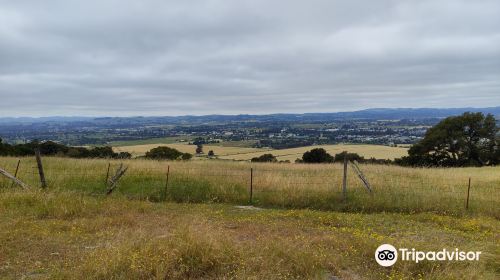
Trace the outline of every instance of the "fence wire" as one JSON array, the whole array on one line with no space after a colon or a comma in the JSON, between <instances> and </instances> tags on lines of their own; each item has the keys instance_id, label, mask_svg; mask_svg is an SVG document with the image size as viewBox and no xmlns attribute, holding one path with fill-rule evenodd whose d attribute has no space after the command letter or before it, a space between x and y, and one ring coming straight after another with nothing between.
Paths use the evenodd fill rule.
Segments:
<instances>
[{"instance_id":1,"label":"fence wire","mask_svg":"<svg viewBox=\"0 0 500 280\"><path fill-rule=\"evenodd\" d=\"M289 207L304 207L334 209L336 205L347 205L354 208L383 208L392 207L404 209L418 208L425 209L462 209L469 198L469 208L481 208L498 215L499 195L500 185L490 182L473 185L469 191L467 182L457 185L455 180L451 181L447 178L427 177L416 174L385 174L369 169L363 171L374 193L369 192L353 170L348 169L347 184L347 192L343 192L343 166L334 166L326 168L301 170L279 168L263 168L255 167L251 169L243 167L222 169L196 166L177 166L164 164L160 167L140 167L131 165L119 182L116 192L135 198L157 200L194 201L236 202L241 203L250 202L256 204ZM104 193L109 186L109 180L114 176L119 164L112 164L101 169L91 168L82 168L50 164L43 167L49 188L68 189L84 191L91 193ZM16 177L32 186L39 186L39 177L38 166L21 164ZM2 168L14 174L17 162L4 163ZM0 187L11 187L12 182L0 176Z\"/></svg>"}]
</instances>

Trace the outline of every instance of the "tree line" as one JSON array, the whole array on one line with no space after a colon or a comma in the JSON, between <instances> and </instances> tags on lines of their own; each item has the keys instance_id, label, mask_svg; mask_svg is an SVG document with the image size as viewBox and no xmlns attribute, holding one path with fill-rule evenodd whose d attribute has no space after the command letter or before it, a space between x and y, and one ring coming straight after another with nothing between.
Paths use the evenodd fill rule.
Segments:
<instances>
[{"instance_id":1,"label":"tree line","mask_svg":"<svg viewBox=\"0 0 500 280\"><path fill-rule=\"evenodd\" d=\"M41 154L47 156L58 156L76 158L107 158L126 159L131 158L131 154L127 152L115 153L110 146L88 148L84 147L73 147L50 141L39 142L37 139L28 143L22 144L11 145L7 143L4 143L0 137L0 156L29 156L35 154L35 149L39 149Z\"/></svg>"},{"instance_id":2,"label":"tree line","mask_svg":"<svg viewBox=\"0 0 500 280\"><path fill-rule=\"evenodd\" d=\"M350 161L356 161L360 163L385 164L393 164L394 162L387 159L365 158L356 153L343 152L333 155L329 154L325 149L321 148L315 148L311 150L304 153L302 157L295 160L296 163L328 163L343 162L345 157ZM251 159L251 162L290 162L288 161L278 161L277 157L272 154L268 153Z\"/></svg>"}]
</instances>

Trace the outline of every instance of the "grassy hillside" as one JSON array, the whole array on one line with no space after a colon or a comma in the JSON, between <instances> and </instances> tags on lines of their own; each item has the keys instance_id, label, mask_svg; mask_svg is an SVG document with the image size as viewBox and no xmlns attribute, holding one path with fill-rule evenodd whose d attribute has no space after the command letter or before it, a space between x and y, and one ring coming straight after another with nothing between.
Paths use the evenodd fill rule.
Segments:
<instances>
[{"instance_id":1,"label":"grassy hillside","mask_svg":"<svg viewBox=\"0 0 500 280\"><path fill-rule=\"evenodd\" d=\"M401 157L407 155L407 147L392 147L380 145L359 145L339 144L337 145L323 145L284 149L276 150L229 146L213 145L204 145L204 150L206 154L209 150L213 150L220 159L241 160L248 160L266 153L271 153L279 159L283 161L287 160L294 162L296 158L301 158L304 152L308 151L314 148L323 148L333 155L345 151L359 154L367 158L373 157L379 159L392 159ZM135 156L143 155L151 149L160 146L168 146L177 149L182 152L195 153L196 146L185 143L165 144L154 143L156 144L117 146L113 148L117 152L128 152Z\"/></svg>"},{"instance_id":2,"label":"grassy hillside","mask_svg":"<svg viewBox=\"0 0 500 280\"><path fill-rule=\"evenodd\" d=\"M129 200L121 196L106 197L85 195L67 191L24 191L3 189L0 193L0 278L5 279L254 279L330 279L334 276L345 279L498 279L500 221L486 217L454 217L428 213L414 214L367 214L326 212L306 210L266 210L254 211L237 209L231 206L218 204L176 204ZM386 242L396 245L431 250L456 247L466 250L483 250L481 262L423 262L419 263L399 262L389 270L378 266L372 257L375 247Z\"/></svg>"},{"instance_id":3,"label":"grassy hillside","mask_svg":"<svg viewBox=\"0 0 500 280\"><path fill-rule=\"evenodd\" d=\"M46 157L43 161L49 186L45 191L38 188L38 176L33 158L22 158L19 178L33 186L30 190L13 189L5 178L0 178L0 279L34 278L39 279L168 279L330 279L334 276L344 279L498 279L500 246L500 215L499 204L500 168L418 169L376 165L360 165L374 188L374 195L370 196L350 169L349 173L347 202L343 200L341 190L342 167L337 165L271 164L219 161L162 162L143 160L127 160L122 162L130 168L111 196L104 196L108 162L113 172L121 161L56 158ZM373 251L382 243L424 250L460 249L465 250L481 250L483 254L480 262L423 262L419 263L399 262L390 269L380 268L373 258ZM0 157L0 167L14 172L17 158ZM470 210L464 209L468 177L472 179ZM253 202L249 203L250 168L253 168ZM259 205L262 209L239 209L235 205ZM166 169L170 166L169 181L166 189Z\"/></svg>"},{"instance_id":4,"label":"grassy hillside","mask_svg":"<svg viewBox=\"0 0 500 280\"><path fill-rule=\"evenodd\" d=\"M128 160L123 163L130 168L120 182L117 193L130 197L155 201L198 202L222 202L234 204L244 204L249 202L250 176L250 169L253 168L253 205L269 207L375 212L385 211L406 213L432 211L442 213L453 213L459 215L465 212L468 178L472 178L472 186L470 194L470 212L500 217L499 203L500 167L431 169L376 165L360 165L373 188L373 197L368 193L355 173L350 168L348 175L348 200L344 201L341 193L342 177L342 166L337 164L323 165L288 164L253 164L245 162L213 161L165 162L145 160ZM51 189L76 190L91 194L102 194L105 190L105 181L108 163L111 163L111 176L118 165L120 161L44 158L45 171ZM32 185L39 185L34 158L27 158L22 160L19 178ZM8 170L14 171L17 160L13 158L0 158L0 165ZM169 183L165 190L167 166L170 166ZM5 179L0 179L0 184L6 183Z\"/></svg>"}]
</instances>

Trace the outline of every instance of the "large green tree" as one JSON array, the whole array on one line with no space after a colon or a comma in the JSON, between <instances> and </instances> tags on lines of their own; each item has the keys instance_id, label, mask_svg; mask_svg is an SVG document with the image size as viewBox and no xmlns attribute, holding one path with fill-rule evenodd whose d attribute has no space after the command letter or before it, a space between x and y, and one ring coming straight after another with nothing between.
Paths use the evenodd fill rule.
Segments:
<instances>
[{"instance_id":1,"label":"large green tree","mask_svg":"<svg viewBox=\"0 0 500 280\"><path fill-rule=\"evenodd\" d=\"M322 148L315 148L309 151L308 151L303 154L302 161L305 163L331 163L334 161L334 157L332 156L328 153Z\"/></svg>"},{"instance_id":2,"label":"large green tree","mask_svg":"<svg viewBox=\"0 0 500 280\"><path fill-rule=\"evenodd\" d=\"M485 115L481 113L473 113L467 112L460 116L449 117L443 120L435 126L429 129L422 140L409 149L409 156L401 159L399 163L416 166L474 166L495 165L500 163L500 159L499 140L497 135L498 131L495 118L491 114Z\"/></svg>"}]
</instances>

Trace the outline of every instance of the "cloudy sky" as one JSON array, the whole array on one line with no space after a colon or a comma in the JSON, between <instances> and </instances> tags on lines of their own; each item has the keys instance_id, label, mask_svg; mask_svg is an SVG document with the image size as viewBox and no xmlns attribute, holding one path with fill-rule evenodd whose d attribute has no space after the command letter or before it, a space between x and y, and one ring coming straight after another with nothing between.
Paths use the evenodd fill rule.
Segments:
<instances>
[{"instance_id":1,"label":"cloudy sky","mask_svg":"<svg viewBox=\"0 0 500 280\"><path fill-rule=\"evenodd\" d=\"M500 106L500 1L464 0L397 0L357 1L315 0L311 1L275 0L181 0L177 1L155 0L87 0L83 1L63 0L0 0L0 116L88 115L93 116L236 114L241 113L257 114L283 112L333 112L378 107L465 107Z\"/></svg>"}]
</instances>

